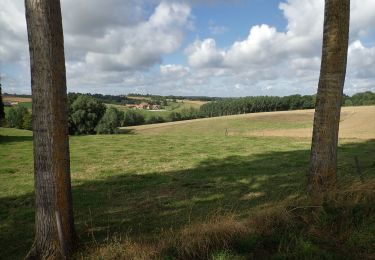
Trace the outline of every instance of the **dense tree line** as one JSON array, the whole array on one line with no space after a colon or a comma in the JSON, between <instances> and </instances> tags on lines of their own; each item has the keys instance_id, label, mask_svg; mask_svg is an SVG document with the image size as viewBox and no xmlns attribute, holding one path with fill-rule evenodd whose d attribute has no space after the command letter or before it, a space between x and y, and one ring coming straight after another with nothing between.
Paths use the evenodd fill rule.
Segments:
<instances>
[{"instance_id":1,"label":"dense tree line","mask_svg":"<svg viewBox=\"0 0 375 260\"><path fill-rule=\"evenodd\" d=\"M92 97L102 102L102 103L113 104L132 104L136 103L136 101L131 99L128 99L126 96L122 95L108 95L96 94L92 94L88 93L84 94L72 92L70 92L69 94L68 92L69 99L74 99L78 97L79 96L83 96L81 95Z\"/></svg>"},{"instance_id":2,"label":"dense tree line","mask_svg":"<svg viewBox=\"0 0 375 260\"><path fill-rule=\"evenodd\" d=\"M258 96L238 98L231 98L223 99L207 103L201 106L199 113L199 117L208 117L239 114L260 112L281 111L303 109L311 109L315 107L316 95L291 95L289 96L280 97L274 96ZM375 105L375 93L369 91L355 94L352 97L345 95L342 101L343 105L350 106L371 105Z\"/></svg>"},{"instance_id":3,"label":"dense tree line","mask_svg":"<svg viewBox=\"0 0 375 260\"><path fill-rule=\"evenodd\" d=\"M281 97L273 96L260 96L252 97L234 98L230 98L212 102L207 103L201 106L200 111L199 110L201 116L208 117L229 115L260 112L279 111L301 109L306 109L313 108L315 104L315 95L307 95L303 96L299 95L292 95L290 96Z\"/></svg>"},{"instance_id":4,"label":"dense tree line","mask_svg":"<svg viewBox=\"0 0 375 260\"><path fill-rule=\"evenodd\" d=\"M112 107L108 109L101 99L95 97L99 94L90 95L74 93L68 93L69 113L69 133L78 135L83 134L108 133L116 133L118 127L160 123L171 121L179 121L210 117L248 113L291 110L302 109L311 109L315 107L316 95L294 95L282 97L272 96L258 96L238 98L224 98L204 104L199 109L193 108L185 108L177 112L175 111L171 112L167 118L156 116L152 116L147 119L138 111L134 110L119 111L118 109ZM25 107L19 106L11 108L7 114L4 121L4 125L17 128L31 130L31 113ZM350 97L346 95L343 98L342 104L348 106L375 105L375 93L368 91L362 93L358 93ZM163 103L163 99L153 96L154 104Z\"/></svg>"},{"instance_id":5,"label":"dense tree line","mask_svg":"<svg viewBox=\"0 0 375 260\"><path fill-rule=\"evenodd\" d=\"M128 96L141 97L143 97L148 99L153 98L157 99L164 98L172 100L184 100L203 101L211 101L223 99L222 97L217 97L199 96L185 96L171 95L165 96L149 94L130 93L129 92Z\"/></svg>"},{"instance_id":6,"label":"dense tree line","mask_svg":"<svg viewBox=\"0 0 375 260\"><path fill-rule=\"evenodd\" d=\"M351 96L344 95L343 100L344 98L344 100L343 104L346 106L360 106L371 105L375 105L375 93L370 91L365 91L367 92L357 93L350 97Z\"/></svg>"}]
</instances>

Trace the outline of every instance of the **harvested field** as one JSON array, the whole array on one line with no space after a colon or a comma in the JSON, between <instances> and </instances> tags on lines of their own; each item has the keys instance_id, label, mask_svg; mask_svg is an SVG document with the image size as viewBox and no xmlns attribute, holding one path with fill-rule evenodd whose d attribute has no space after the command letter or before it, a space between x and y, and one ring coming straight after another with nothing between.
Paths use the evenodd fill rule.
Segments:
<instances>
[{"instance_id":1,"label":"harvested field","mask_svg":"<svg viewBox=\"0 0 375 260\"><path fill-rule=\"evenodd\" d=\"M31 98L18 97L12 96L3 96L2 99L3 97L3 101L7 101L9 102L14 101L12 102L17 102L21 103L30 102L32 101Z\"/></svg>"},{"instance_id":2,"label":"harvested field","mask_svg":"<svg viewBox=\"0 0 375 260\"><path fill-rule=\"evenodd\" d=\"M188 127L190 132L200 133L205 132L215 132L220 135L227 131L228 135L237 136L264 136L287 137L311 137L314 110L297 110L291 111L267 112L210 118L173 122L168 123L147 125L124 128L135 133L149 134L164 133L178 133L183 128ZM343 107L342 110L340 126L340 138L375 139L375 106L364 106L362 107Z\"/></svg>"}]
</instances>

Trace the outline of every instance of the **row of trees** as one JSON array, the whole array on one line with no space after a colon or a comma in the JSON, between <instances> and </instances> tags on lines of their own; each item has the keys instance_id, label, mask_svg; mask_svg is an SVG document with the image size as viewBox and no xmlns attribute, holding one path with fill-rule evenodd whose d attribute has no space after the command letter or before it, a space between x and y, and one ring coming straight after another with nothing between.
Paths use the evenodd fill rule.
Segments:
<instances>
[{"instance_id":1,"label":"row of trees","mask_svg":"<svg viewBox=\"0 0 375 260\"><path fill-rule=\"evenodd\" d=\"M156 116L152 116L147 119L138 111L130 110L123 112L112 107L108 109L101 100L92 95L68 93L69 113L69 134L88 134L103 133L108 134L117 132L117 127L159 123L170 121L178 121L209 117L259 112L278 111L301 109L310 109L315 107L316 95L294 95L282 97L272 96L264 96L222 99L204 104L199 109L193 108L187 108L183 109L178 112L171 112L167 118ZM12 127L31 130L31 114L25 107L19 106L11 108L3 121L8 127ZM350 96L344 95L342 103L346 105L375 105L375 93L368 91Z\"/></svg>"},{"instance_id":2,"label":"row of trees","mask_svg":"<svg viewBox=\"0 0 375 260\"><path fill-rule=\"evenodd\" d=\"M260 112L281 111L303 109L311 109L315 107L316 99L316 95L292 95L281 97L273 96L258 96L238 98L223 99L207 103L201 106L198 117L208 117L238 114ZM351 97L346 95L343 96L342 105L349 106L375 105L375 93L368 91L361 93L357 93Z\"/></svg>"},{"instance_id":3,"label":"row of trees","mask_svg":"<svg viewBox=\"0 0 375 260\"><path fill-rule=\"evenodd\" d=\"M375 105L375 93L370 91L365 91L367 92L357 93L350 97L351 96L344 95L343 98L343 105L346 106L358 106Z\"/></svg>"},{"instance_id":4,"label":"row of trees","mask_svg":"<svg viewBox=\"0 0 375 260\"><path fill-rule=\"evenodd\" d=\"M314 107L315 101L315 96L309 96L294 95L290 96L283 97L271 96L258 96L254 97L234 98L221 100L207 103L201 106L200 110L200 114L205 117L209 117L218 116L239 114L259 112L278 111L288 110L303 109L309 109Z\"/></svg>"}]
</instances>

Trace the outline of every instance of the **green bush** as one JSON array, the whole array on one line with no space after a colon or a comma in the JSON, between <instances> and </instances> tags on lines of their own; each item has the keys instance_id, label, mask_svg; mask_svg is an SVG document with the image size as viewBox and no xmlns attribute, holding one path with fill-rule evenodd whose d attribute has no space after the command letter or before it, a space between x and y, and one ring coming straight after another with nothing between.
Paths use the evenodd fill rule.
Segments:
<instances>
[{"instance_id":1,"label":"green bush","mask_svg":"<svg viewBox=\"0 0 375 260\"><path fill-rule=\"evenodd\" d=\"M163 117L157 116L152 116L147 120L147 124L163 123L165 122L165 119Z\"/></svg>"},{"instance_id":2,"label":"green bush","mask_svg":"<svg viewBox=\"0 0 375 260\"><path fill-rule=\"evenodd\" d=\"M8 126L12 128L25 129L31 130L31 115L30 113L25 107L21 106L16 106L11 108L10 108L8 113L6 117L6 119Z\"/></svg>"},{"instance_id":3,"label":"green bush","mask_svg":"<svg viewBox=\"0 0 375 260\"><path fill-rule=\"evenodd\" d=\"M121 118L123 114L118 110L115 108L111 107L109 108L108 108L96 127L95 129L98 134L110 134L117 133L117 129L120 125Z\"/></svg>"},{"instance_id":4,"label":"green bush","mask_svg":"<svg viewBox=\"0 0 375 260\"><path fill-rule=\"evenodd\" d=\"M130 126L141 125L145 123L145 119L143 115L133 110L129 110L125 111L121 120L121 126Z\"/></svg>"},{"instance_id":5,"label":"green bush","mask_svg":"<svg viewBox=\"0 0 375 260\"><path fill-rule=\"evenodd\" d=\"M22 128L28 130L32 130L32 114L28 112L23 115L23 121Z\"/></svg>"},{"instance_id":6,"label":"green bush","mask_svg":"<svg viewBox=\"0 0 375 260\"><path fill-rule=\"evenodd\" d=\"M69 134L95 134L95 128L101 119L104 114L106 110L106 106L101 102L92 97L84 95L79 95L73 102L70 106L69 117Z\"/></svg>"}]
</instances>

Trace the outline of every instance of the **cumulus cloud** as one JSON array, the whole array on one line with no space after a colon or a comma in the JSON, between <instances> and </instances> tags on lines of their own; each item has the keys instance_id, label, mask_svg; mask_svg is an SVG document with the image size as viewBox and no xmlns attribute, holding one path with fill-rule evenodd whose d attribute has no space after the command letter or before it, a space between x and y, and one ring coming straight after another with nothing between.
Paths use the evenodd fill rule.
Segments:
<instances>
[{"instance_id":1,"label":"cumulus cloud","mask_svg":"<svg viewBox=\"0 0 375 260\"><path fill-rule=\"evenodd\" d=\"M162 2L156 8L153 13L146 21L135 24L136 25L114 28L109 27L101 37L89 38L87 44L91 43L91 46L76 46L75 43L77 37L73 35L67 41L69 47L77 50L80 47L86 51L84 62L88 67L104 71L121 71L129 69L135 69L146 68L161 62L163 54L171 53L179 48L183 39L185 26L188 22L190 11L190 7L185 4L180 3Z\"/></svg>"},{"instance_id":2,"label":"cumulus cloud","mask_svg":"<svg viewBox=\"0 0 375 260\"><path fill-rule=\"evenodd\" d=\"M216 48L216 43L214 39L206 39L203 41L197 40L184 51L188 54L188 62L190 66L199 68L202 67L220 67L224 59L225 52L221 51Z\"/></svg>"},{"instance_id":3,"label":"cumulus cloud","mask_svg":"<svg viewBox=\"0 0 375 260\"><path fill-rule=\"evenodd\" d=\"M348 61L346 83L346 87L345 92L352 94L358 92L369 91L367 90L375 91L375 72L373 69L375 66L375 46L369 47L365 47L360 40L356 40L349 46L348 55Z\"/></svg>"},{"instance_id":4,"label":"cumulus cloud","mask_svg":"<svg viewBox=\"0 0 375 260\"><path fill-rule=\"evenodd\" d=\"M256 66L257 68L283 62L285 58L292 56L295 57L308 57L315 54L319 51L322 37L323 15L323 1L309 0L302 1L298 0L289 0L288 2L280 4L280 8L288 22L287 32L278 32L277 29L266 24L258 25L251 27L247 38L243 40L234 42L230 47L223 51L216 48L216 43L214 39L197 40L187 49L189 65L199 67L206 66L249 67Z\"/></svg>"},{"instance_id":5,"label":"cumulus cloud","mask_svg":"<svg viewBox=\"0 0 375 260\"><path fill-rule=\"evenodd\" d=\"M283 13L287 23L285 31L278 31L275 27L265 24L252 26L249 31L248 37L234 42L226 48L217 48L215 39L211 38L194 41L185 51L188 63L191 67L203 70L209 70L212 76L214 70L223 71L223 67L227 70L221 81L227 82L230 89L235 93L240 89L245 92L249 92L274 94L284 86L284 93L289 94L294 92L305 93L315 93L319 74L324 14L324 0L288 0L279 4L279 8ZM350 36L352 43L349 49L347 87L348 92L354 92L352 83L355 79L357 90L362 86L369 86L368 81L374 74L373 69L375 60L374 53L374 47L368 48L364 47L360 40L361 36L370 34L375 22L375 0L353 0L351 7L351 31ZM272 84L277 87L268 87Z\"/></svg>"},{"instance_id":6,"label":"cumulus cloud","mask_svg":"<svg viewBox=\"0 0 375 260\"><path fill-rule=\"evenodd\" d=\"M271 24L248 25L246 38L238 39L225 46L219 40L228 34L219 35L234 29L220 25L221 21L209 21L208 26L209 38L199 38L199 28L195 28L196 40L188 43L184 42L185 34L191 30L195 17L191 5L212 4L227 4L227 1L217 0L198 1L162 0L63 0L62 7L68 84L69 90L84 92L122 93L137 92L166 94L228 96L259 95L284 95L296 93L310 94L316 91L319 74L322 37L324 0L280 0L279 11L283 13L287 26L282 30ZM20 0L0 0L0 74L4 76L5 84L12 91L29 92L29 82L28 53L24 3ZM375 77L373 68L375 64L375 47L373 41L375 30L375 0L351 0L351 9L350 46L348 56L348 65L345 92L350 93L366 90L375 90ZM180 64L173 58L164 64L164 56L178 52L182 49L186 57L186 64Z\"/></svg>"},{"instance_id":7,"label":"cumulus cloud","mask_svg":"<svg viewBox=\"0 0 375 260\"><path fill-rule=\"evenodd\" d=\"M125 81L124 77L130 75L126 71L146 70L157 64L161 63L163 55L174 52L181 46L185 33L191 22L191 9L189 5L180 1L149 0L145 1L131 0L127 1L113 0L106 1L96 0L66 0L61 2L62 8L68 83L75 85L88 85L94 82L98 84L108 84ZM23 1L4 0L0 2L0 60L3 75L7 67L14 70L16 66L21 66L20 62L28 63L27 35Z\"/></svg>"},{"instance_id":8,"label":"cumulus cloud","mask_svg":"<svg viewBox=\"0 0 375 260\"><path fill-rule=\"evenodd\" d=\"M165 65L161 65L160 68L160 72L162 75L175 77L177 78L181 78L189 74L190 70L189 68L181 65L169 64Z\"/></svg>"},{"instance_id":9,"label":"cumulus cloud","mask_svg":"<svg viewBox=\"0 0 375 260\"><path fill-rule=\"evenodd\" d=\"M28 50L25 42L27 41L26 26L24 10L23 2L19 1L9 0L2 0L0 3L0 62L8 62L19 61L19 60L23 54L24 57Z\"/></svg>"}]
</instances>

